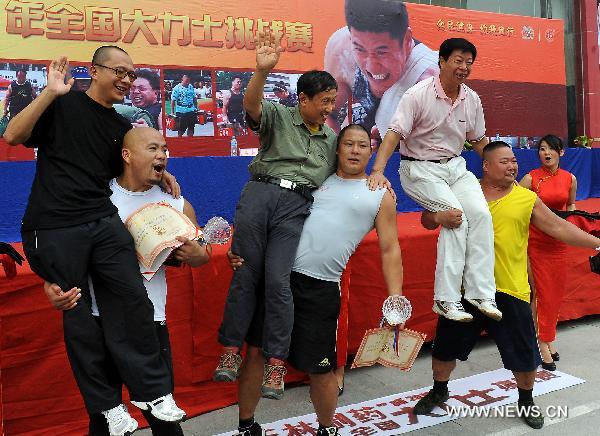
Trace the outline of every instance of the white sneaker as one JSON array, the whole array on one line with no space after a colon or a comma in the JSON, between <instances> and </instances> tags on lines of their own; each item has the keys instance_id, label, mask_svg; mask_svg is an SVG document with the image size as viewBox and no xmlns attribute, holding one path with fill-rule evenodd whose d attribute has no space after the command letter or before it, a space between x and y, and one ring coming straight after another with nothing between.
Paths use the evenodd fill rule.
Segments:
<instances>
[{"instance_id":1,"label":"white sneaker","mask_svg":"<svg viewBox=\"0 0 600 436\"><path fill-rule=\"evenodd\" d=\"M184 420L186 416L185 412L182 409L178 408L171 393L149 402L130 401L133 405L143 410L150 410L151 414L160 420L168 422L178 422Z\"/></svg>"},{"instance_id":2,"label":"white sneaker","mask_svg":"<svg viewBox=\"0 0 600 436\"><path fill-rule=\"evenodd\" d=\"M133 434L138 427L138 422L129 414L127 408L123 403L111 409L102 412L108 423L109 432L111 436L128 436Z\"/></svg>"},{"instance_id":3,"label":"white sneaker","mask_svg":"<svg viewBox=\"0 0 600 436\"><path fill-rule=\"evenodd\" d=\"M500 321L502 317L502 313L498 309L496 303L494 299L467 299L467 301L473 305L484 314L489 317L497 321Z\"/></svg>"},{"instance_id":4,"label":"white sneaker","mask_svg":"<svg viewBox=\"0 0 600 436\"><path fill-rule=\"evenodd\" d=\"M438 300L434 300L433 308L432 309L434 312L451 320L462 322L469 322L473 320L473 316L469 313L465 311L461 303L459 302L455 302Z\"/></svg>"}]
</instances>

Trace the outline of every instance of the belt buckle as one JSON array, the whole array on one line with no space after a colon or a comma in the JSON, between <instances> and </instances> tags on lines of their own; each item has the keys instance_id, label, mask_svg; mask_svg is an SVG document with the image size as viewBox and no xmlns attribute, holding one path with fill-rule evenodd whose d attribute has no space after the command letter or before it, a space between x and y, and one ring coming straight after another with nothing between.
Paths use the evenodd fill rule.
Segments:
<instances>
[{"instance_id":1,"label":"belt buckle","mask_svg":"<svg viewBox=\"0 0 600 436\"><path fill-rule=\"evenodd\" d=\"M279 186L286 189L293 190L295 187L295 183L289 180L284 179L280 179L280 181Z\"/></svg>"},{"instance_id":2,"label":"belt buckle","mask_svg":"<svg viewBox=\"0 0 600 436\"><path fill-rule=\"evenodd\" d=\"M439 162L441 164L445 164L452 158L442 158L444 159L440 159Z\"/></svg>"}]
</instances>

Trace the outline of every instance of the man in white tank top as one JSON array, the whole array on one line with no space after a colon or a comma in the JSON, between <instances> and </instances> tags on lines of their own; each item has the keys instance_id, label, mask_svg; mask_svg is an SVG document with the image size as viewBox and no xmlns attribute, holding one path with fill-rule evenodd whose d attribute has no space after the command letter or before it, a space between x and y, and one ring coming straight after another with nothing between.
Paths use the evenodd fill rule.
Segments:
<instances>
[{"instance_id":1,"label":"man in white tank top","mask_svg":"<svg viewBox=\"0 0 600 436\"><path fill-rule=\"evenodd\" d=\"M150 128L137 128L129 131L124 138L122 153L124 172L117 178L111 180L109 186L113 193L110 198L112 203L117 207L120 218L125 221L129 215L149 203L165 202L186 215L198 227L194 208L183 197L175 198L161 190L159 184L167 164L167 148L164 138L157 130ZM172 390L174 385L169 338L166 323L166 307L167 285L165 271L165 266L161 266L150 281L144 279L144 284L154 308L154 319L161 348L161 355L170 371ZM180 238L184 245L174 251L172 257L177 261L196 267L209 261L208 246L201 246L195 241ZM58 310L69 310L78 304L81 294L77 287L63 293L57 285L46 282L44 287L50 301ZM129 428L124 427L115 432L107 426L109 417L105 417L100 414L90 414L90 434L123 435L133 431L138 424L132 417ZM178 422L167 422L158 420L147 410L142 410L154 433L167 436L182 436L183 432ZM91 276L90 280L91 310L100 322L102 309L96 303ZM114 383L120 379L118 373L112 369L111 378L115 391L122 392L122 383ZM144 276L144 269L140 264L140 273ZM113 368L107 366L107 373Z\"/></svg>"},{"instance_id":2,"label":"man in white tank top","mask_svg":"<svg viewBox=\"0 0 600 436\"><path fill-rule=\"evenodd\" d=\"M337 324L340 308L340 294L339 281L349 259L365 235L375 227L378 233L382 258L383 275L390 295L402 294L402 264L400 247L398 243L395 200L386 189L371 191L367 187L365 170L371 156L369 132L362 126L354 124L346 127L339 133L337 150L338 168L313 194L314 200L310 214L304 224L290 279L294 305L294 321L288 362L297 369L309 373L311 386L310 394L319 423L318 436L338 435L333 419L337 403L338 385L334 371L337 366L336 344ZM248 349L239 382L239 433L244 436L263 435L261 427L254 419L264 359L261 349L264 313L264 297L259 301L246 339ZM244 268L243 259L229 252L232 268Z\"/></svg>"}]
</instances>

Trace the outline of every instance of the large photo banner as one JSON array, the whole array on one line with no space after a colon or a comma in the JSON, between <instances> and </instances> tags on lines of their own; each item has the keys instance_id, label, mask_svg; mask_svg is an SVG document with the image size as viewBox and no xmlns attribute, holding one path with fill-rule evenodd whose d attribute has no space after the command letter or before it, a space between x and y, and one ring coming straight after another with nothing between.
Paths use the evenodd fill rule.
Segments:
<instances>
[{"instance_id":1,"label":"large photo banner","mask_svg":"<svg viewBox=\"0 0 600 436\"><path fill-rule=\"evenodd\" d=\"M142 121L162 131L169 144L171 156L246 155L257 152L258 138L246 127L242 104L244 92L254 67L257 32L270 31L285 50L265 86L265 98L292 106L297 103L296 84L299 74L310 69L325 69L334 75L339 85L337 106L327 123L336 129L350 121L366 124L376 138L385 134L390 117L404 92L415 83L438 72L437 48L445 38L466 37L478 47L478 55L468 84L480 94L485 109L488 135L506 137L513 145L527 147L533 138L551 132L565 137L567 128L563 21L507 15L382 0L297 0L284 3L263 0L222 2L211 0L179 2L174 0L125 2L113 0L68 1L64 2L4 0L0 9L0 108L6 122L43 91L48 61L66 54L77 90L87 90L90 80L87 70L94 50L102 45L119 45L131 55L138 69L130 93L116 109L134 122ZM0 139L0 160L26 160L35 158L35 150L8 146Z\"/></svg>"}]
</instances>

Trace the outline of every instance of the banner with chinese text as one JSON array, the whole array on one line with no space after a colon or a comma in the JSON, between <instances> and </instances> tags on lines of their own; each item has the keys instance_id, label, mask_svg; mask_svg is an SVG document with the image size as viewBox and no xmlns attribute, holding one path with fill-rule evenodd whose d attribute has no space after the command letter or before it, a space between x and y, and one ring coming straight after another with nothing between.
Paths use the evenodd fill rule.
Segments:
<instances>
[{"instance_id":1,"label":"banner with chinese text","mask_svg":"<svg viewBox=\"0 0 600 436\"><path fill-rule=\"evenodd\" d=\"M466 416L516 418L519 412L517 408L506 407L512 403L516 403L518 399L518 389L512 373L506 368L449 381L450 398L441 407L437 407L428 415L414 415L412 410L417 401L428 393L430 387L424 388L337 408L334 417L334 422L340 435L376 435L380 436L401 434L443 423ZM261 425L269 436L280 436L294 434L314 434L319 426L315 413ZM537 372L534 390L534 396L542 395L558 390L574 386L586 381L559 371L550 372L542 370ZM539 409L545 415L567 413L568 407L564 405L555 404L544 411ZM227 436L237 434L229 431L218 436ZM475 415L474 409L479 409Z\"/></svg>"},{"instance_id":2,"label":"banner with chinese text","mask_svg":"<svg viewBox=\"0 0 600 436\"><path fill-rule=\"evenodd\" d=\"M118 45L128 52L139 69L138 80L123 103L146 112L153 126L163 131L168 140L172 156L225 155L232 153L231 136L237 136L236 153L244 154L257 146L257 138L248 132L238 96L242 95L253 70L257 32L269 30L285 50L276 69L270 76L265 87L265 98L292 106L297 102L296 82L300 73L315 68L329 70L338 81L340 99L329 124L336 127L349 120L367 125L376 137L381 136L391 113L405 90L419 80L437 73L437 47L448 37L466 37L478 47L478 55L468 84L480 94L484 105L489 136L500 134L513 139L515 145L528 146L531 138L552 132L564 136L566 132L566 104L563 21L406 3L391 10L382 0L353 0L346 10L344 0L319 1L308 0L280 3L265 0L220 2L213 0L178 2L174 0L125 2L114 0L27 1L5 0L0 3L0 105L10 118L21 108L11 104L11 86L17 88L25 80L29 100L34 98L45 87L45 70L49 61L62 55L68 55L78 90L88 89L90 79L86 70L95 49L101 45ZM8 147L0 140L0 161L33 158L33 150ZM192 127L178 109L185 107L186 95L179 85L192 89L188 94L194 118ZM369 27L377 16L384 16L395 34ZM19 69L25 70L25 78L16 75Z\"/></svg>"}]
</instances>

